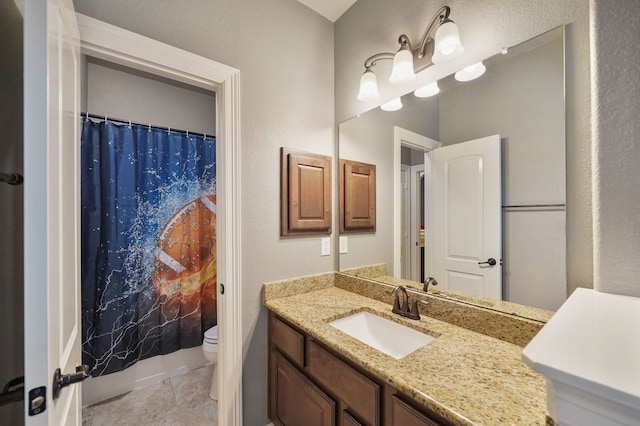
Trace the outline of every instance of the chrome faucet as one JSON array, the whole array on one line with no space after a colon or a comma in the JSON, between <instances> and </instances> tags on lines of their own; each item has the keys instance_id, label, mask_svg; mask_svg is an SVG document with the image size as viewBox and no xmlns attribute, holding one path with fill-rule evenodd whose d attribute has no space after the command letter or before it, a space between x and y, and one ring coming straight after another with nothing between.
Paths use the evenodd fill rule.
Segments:
<instances>
[{"instance_id":1,"label":"chrome faucet","mask_svg":"<svg viewBox=\"0 0 640 426\"><path fill-rule=\"evenodd\" d=\"M399 285L391 292L391 296L394 297L394 302L392 312L400 315L407 318L416 320L420 320L417 303L418 301L414 299L411 309L409 306L409 296L404 286ZM404 296L403 300L402 305L400 303L400 293Z\"/></svg>"},{"instance_id":2,"label":"chrome faucet","mask_svg":"<svg viewBox=\"0 0 640 426\"><path fill-rule=\"evenodd\" d=\"M438 282L432 277L427 277L424 282L423 289L424 292L428 292L428 289L429 285L437 286L438 284Z\"/></svg>"}]
</instances>

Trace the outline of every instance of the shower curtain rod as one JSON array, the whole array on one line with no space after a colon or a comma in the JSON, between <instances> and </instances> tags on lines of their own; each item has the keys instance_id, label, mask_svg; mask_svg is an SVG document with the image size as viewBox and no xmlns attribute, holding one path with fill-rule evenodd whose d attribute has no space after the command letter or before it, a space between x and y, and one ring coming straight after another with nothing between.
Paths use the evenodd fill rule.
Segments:
<instances>
[{"instance_id":1,"label":"shower curtain rod","mask_svg":"<svg viewBox=\"0 0 640 426\"><path fill-rule=\"evenodd\" d=\"M86 118L90 118L120 123L130 125L144 126L145 127L172 132L182 133L190 135L198 136L207 137L207 133L201 133L178 129L153 125L149 124L139 123L112 117L104 116L82 112L81 116ZM210 135L208 137L216 137Z\"/></svg>"},{"instance_id":2,"label":"shower curtain rod","mask_svg":"<svg viewBox=\"0 0 640 426\"><path fill-rule=\"evenodd\" d=\"M24 180L22 175L21 175L17 173L8 173L0 172L0 183L4 182L8 184L17 186L22 184Z\"/></svg>"}]
</instances>

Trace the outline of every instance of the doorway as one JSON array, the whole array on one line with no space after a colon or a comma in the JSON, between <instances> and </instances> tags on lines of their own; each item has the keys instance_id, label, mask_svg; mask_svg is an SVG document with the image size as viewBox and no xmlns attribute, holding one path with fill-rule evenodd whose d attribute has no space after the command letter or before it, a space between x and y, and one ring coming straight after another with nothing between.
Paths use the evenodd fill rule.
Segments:
<instances>
[{"instance_id":1,"label":"doorway","mask_svg":"<svg viewBox=\"0 0 640 426\"><path fill-rule=\"evenodd\" d=\"M426 209L425 164L429 159L424 155L424 151L402 146L401 178L402 192L402 205L401 209L402 227L401 278L420 282L424 282L425 262L425 213Z\"/></svg>"},{"instance_id":2,"label":"doorway","mask_svg":"<svg viewBox=\"0 0 640 426\"><path fill-rule=\"evenodd\" d=\"M220 342L218 358L219 383L225 383L224 392L219 392L218 420L220 424L242 424L241 384L242 326L240 313L241 293L239 230L240 221L239 152L239 71L233 68L82 15L77 15L80 32L82 54L175 81L215 92L217 103L217 121L215 126L218 139L217 148L217 196L219 207L217 214L217 249L225 253L225 257L218 260L218 303L219 337Z\"/></svg>"},{"instance_id":3,"label":"doorway","mask_svg":"<svg viewBox=\"0 0 640 426\"><path fill-rule=\"evenodd\" d=\"M435 140L398 126L394 126L394 139L393 143L394 157L393 167L394 191L394 235L402 238L394 237L393 276L400 278L412 276L419 278L432 269L433 261L432 252L429 247L427 238L423 238L424 243L421 248L421 239L431 227L430 222L431 218L428 209L429 195L427 191L431 167L427 153L439 147L441 143ZM403 209L403 196L407 199L408 208ZM407 179L405 193L405 186L402 182L403 178ZM405 262L403 262L403 252L407 253ZM413 168L410 164L403 167L403 163L413 163ZM411 198L416 198L411 206ZM420 192L420 197L414 194ZM403 238L406 231L407 237Z\"/></svg>"},{"instance_id":4,"label":"doorway","mask_svg":"<svg viewBox=\"0 0 640 426\"><path fill-rule=\"evenodd\" d=\"M158 227L177 214L176 208L199 201L199 194L215 191L215 169L216 101L215 92L203 89L84 55L81 61L81 105L83 126L93 131L83 132L83 161L91 170L83 169L82 211L97 211L103 214L88 215L83 221L83 258L102 258L107 254L121 251L121 245L129 247L126 252L109 261L102 272L83 264L83 323L83 362L93 367L92 376L83 383L82 406L86 407L203 366L207 362L200 347L203 332L215 324L215 282L201 283L197 291L181 287L188 277L172 282L180 291L157 290L157 263L149 260L161 240L149 236L159 234ZM135 222L140 226L124 226L126 231L115 231L102 216L106 210L112 221L124 223ZM112 201L116 207L106 205L104 195L99 202L96 194L107 193L116 186L118 195ZM118 152L129 156L130 161L118 162L118 173L110 172L108 157L117 162ZM107 150L101 149L99 133L114 139ZM120 326L110 325L110 333L97 333L108 324L115 324L114 315L123 322ZM164 311L161 328L153 319L156 310ZM129 308L113 314L107 306L116 305ZM198 240L199 232L183 242L190 246ZM144 212L126 207L132 205L145 205ZM137 330L150 329L152 323L157 332L145 333ZM186 321L193 318L189 326L171 325ZM142 193L134 188L143 182L146 186ZM168 308L180 298L180 308ZM172 246L183 236L172 236ZM207 263L194 259L200 267ZM200 318L207 325L201 330ZM151 301L143 306L139 299ZM201 171L193 173L199 163ZM155 142L140 139L150 137ZM204 269L194 272L204 275ZM158 126L170 129L168 133ZM153 195L166 194L160 198Z\"/></svg>"}]
</instances>

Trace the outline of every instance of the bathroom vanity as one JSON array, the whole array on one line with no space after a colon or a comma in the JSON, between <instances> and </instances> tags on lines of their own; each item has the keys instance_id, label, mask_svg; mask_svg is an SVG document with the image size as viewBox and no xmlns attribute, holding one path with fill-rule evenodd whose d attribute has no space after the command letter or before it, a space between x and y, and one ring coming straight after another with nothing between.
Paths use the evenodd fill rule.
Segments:
<instances>
[{"instance_id":1,"label":"bathroom vanity","mask_svg":"<svg viewBox=\"0 0 640 426\"><path fill-rule=\"evenodd\" d=\"M269 417L276 425L447 425L546 424L545 385L542 377L527 367L521 360L522 348L542 326L542 322L488 310L410 290L410 297L426 300L427 304L419 303L421 320L411 320L391 313L391 297L388 293L395 287L383 283L338 273L332 273L268 284L264 286L265 304L269 311ZM363 343L328 323L360 312L366 312L433 337L432 341L398 359ZM511 321L511 334L526 336L517 344L510 342L501 320ZM455 318L457 325L442 319ZM465 324L474 325L476 331L472 331ZM478 326L479 321L486 323L484 328ZM404 345L399 338L396 345Z\"/></svg>"}]
</instances>

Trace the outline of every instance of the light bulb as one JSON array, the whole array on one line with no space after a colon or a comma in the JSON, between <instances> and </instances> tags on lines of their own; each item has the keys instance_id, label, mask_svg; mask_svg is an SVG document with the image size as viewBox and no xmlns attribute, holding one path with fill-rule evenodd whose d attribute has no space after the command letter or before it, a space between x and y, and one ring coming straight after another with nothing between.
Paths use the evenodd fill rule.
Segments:
<instances>
[{"instance_id":1,"label":"light bulb","mask_svg":"<svg viewBox=\"0 0 640 426\"><path fill-rule=\"evenodd\" d=\"M437 64L442 63L452 59L458 57L464 53L464 49L461 44L458 29L454 22L449 20L447 20L440 25L436 32L434 44L435 44L434 51L432 58L432 63Z\"/></svg>"},{"instance_id":2,"label":"light bulb","mask_svg":"<svg viewBox=\"0 0 640 426\"><path fill-rule=\"evenodd\" d=\"M414 95L417 97L422 98L434 96L440 92L440 90L436 81L426 85L414 91Z\"/></svg>"},{"instance_id":3,"label":"light bulb","mask_svg":"<svg viewBox=\"0 0 640 426\"><path fill-rule=\"evenodd\" d=\"M367 69L363 74L360 81L360 87L357 99L364 102L372 100L378 98L379 94L377 86L377 77L371 70Z\"/></svg>"},{"instance_id":4,"label":"light bulb","mask_svg":"<svg viewBox=\"0 0 640 426\"><path fill-rule=\"evenodd\" d=\"M464 82L473 80L479 77L485 73L486 69L482 61L466 67L459 71L455 73L455 79L458 81Z\"/></svg>"},{"instance_id":5,"label":"light bulb","mask_svg":"<svg viewBox=\"0 0 640 426\"><path fill-rule=\"evenodd\" d=\"M406 48L402 48L394 55L392 72L389 78L389 83L396 85L401 84L415 80L415 75L413 67L413 53Z\"/></svg>"},{"instance_id":6,"label":"light bulb","mask_svg":"<svg viewBox=\"0 0 640 426\"><path fill-rule=\"evenodd\" d=\"M400 98L396 98L386 103L381 105L380 108L385 111L396 111L402 108L403 105Z\"/></svg>"}]
</instances>

